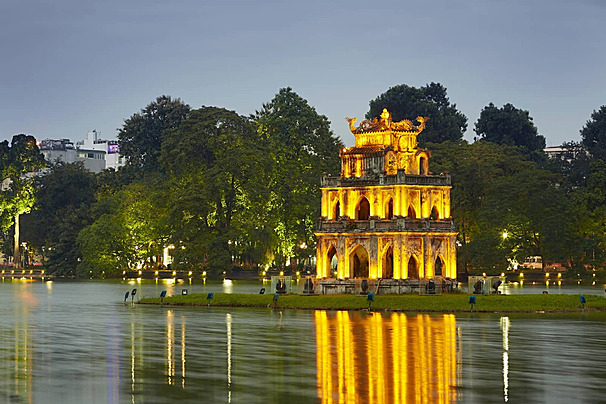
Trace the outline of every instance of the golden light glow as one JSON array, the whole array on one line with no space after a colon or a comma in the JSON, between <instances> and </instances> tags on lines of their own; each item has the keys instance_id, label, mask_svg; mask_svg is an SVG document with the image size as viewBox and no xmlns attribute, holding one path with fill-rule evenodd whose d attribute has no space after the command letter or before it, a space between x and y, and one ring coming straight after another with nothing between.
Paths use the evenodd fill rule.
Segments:
<instances>
[{"instance_id":1,"label":"golden light glow","mask_svg":"<svg viewBox=\"0 0 606 404\"><path fill-rule=\"evenodd\" d=\"M436 317L427 315L408 316L402 313L361 315L357 313L341 311L335 312L315 311L317 353L316 357L318 398L321 403L367 403L434 402L447 403L456 401L457 393L454 386L458 385L456 320L453 314Z\"/></svg>"},{"instance_id":2,"label":"golden light glow","mask_svg":"<svg viewBox=\"0 0 606 404\"><path fill-rule=\"evenodd\" d=\"M429 173L429 152L417 147L417 135L424 130L428 118L418 116L416 124L409 120L392 121L390 112L385 110L380 119L365 120L355 127L356 118L346 118L355 137L355 148L341 149L341 178L325 178L321 190L321 224L316 234L318 242L316 256L318 278L329 278L334 276L340 279L365 278L375 279L380 278L407 279L409 261L413 256L416 261L416 270L412 278L433 278L436 273L436 262L440 264L441 271L440 275L447 278L456 278L456 232L451 220L450 195L451 186L447 177L440 178ZM368 273L354 270L352 251L360 243L369 258L364 261L364 268L368 267ZM389 181L374 182L342 181L347 178L360 178L377 171L389 177ZM418 180L408 181L398 177L399 173L425 177ZM395 221L398 217L410 219L418 222L404 223Z\"/></svg>"},{"instance_id":3,"label":"golden light glow","mask_svg":"<svg viewBox=\"0 0 606 404\"><path fill-rule=\"evenodd\" d=\"M282 271L280 271L280 276L283 276L284 274L284 272Z\"/></svg>"}]
</instances>

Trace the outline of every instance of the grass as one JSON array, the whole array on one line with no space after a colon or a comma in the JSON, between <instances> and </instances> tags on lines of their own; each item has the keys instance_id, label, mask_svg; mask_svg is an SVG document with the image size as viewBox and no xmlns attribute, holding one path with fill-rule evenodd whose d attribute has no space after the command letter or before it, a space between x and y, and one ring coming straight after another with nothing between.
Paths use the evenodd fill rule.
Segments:
<instances>
[{"instance_id":1,"label":"grass","mask_svg":"<svg viewBox=\"0 0 606 404\"><path fill-rule=\"evenodd\" d=\"M535 294L537 295L495 295L477 296L473 312L527 313L532 312L551 312L555 313L570 312L579 312L583 309L578 295ZM376 295L374 301L371 306L372 310L383 311L436 312L446 313L470 311L469 295L463 294L447 294L438 296L400 295ZM278 298L277 307L295 309L360 310L369 308L366 296L346 295L320 295L316 296L284 295ZM273 294L264 295L254 294L235 294L215 293L213 298L210 302L210 306L239 307L267 307L273 305ZM190 294L164 298L164 305L207 306L207 294ZM606 311L606 298L594 295L586 295L586 311ZM162 304L160 298L146 298L140 300L140 304Z\"/></svg>"}]
</instances>

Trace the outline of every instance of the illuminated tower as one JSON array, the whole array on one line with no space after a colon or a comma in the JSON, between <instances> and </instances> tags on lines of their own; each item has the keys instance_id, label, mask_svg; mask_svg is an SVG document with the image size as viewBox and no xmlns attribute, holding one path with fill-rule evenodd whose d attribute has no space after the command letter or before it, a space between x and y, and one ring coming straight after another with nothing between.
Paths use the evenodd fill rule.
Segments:
<instances>
[{"instance_id":1,"label":"illuminated tower","mask_svg":"<svg viewBox=\"0 0 606 404\"><path fill-rule=\"evenodd\" d=\"M417 148L417 136L424 128L428 118L417 117L418 126L407 120L392 122L390 114L385 108L379 119L362 121L358 127L354 126L355 118L348 118L350 129L355 137L355 146L341 150L342 169L340 177L324 176L321 183L321 215L317 228L317 278L416 280L426 278L456 278L456 233L450 210L450 175L433 175L429 173L428 163L430 155L429 151Z\"/></svg>"}]
</instances>

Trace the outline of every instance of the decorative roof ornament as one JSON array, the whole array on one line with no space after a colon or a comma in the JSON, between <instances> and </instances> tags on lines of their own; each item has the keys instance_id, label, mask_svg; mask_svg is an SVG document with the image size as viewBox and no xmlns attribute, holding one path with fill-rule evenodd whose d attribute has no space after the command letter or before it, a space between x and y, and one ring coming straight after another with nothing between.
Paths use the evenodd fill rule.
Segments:
<instances>
[{"instance_id":1,"label":"decorative roof ornament","mask_svg":"<svg viewBox=\"0 0 606 404\"><path fill-rule=\"evenodd\" d=\"M371 120L366 119L360 122L360 125L356 128L354 124L358 120L355 118L345 118L349 122L350 130L354 135L364 133L380 132L385 131L406 132L412 134L418 134L425 128L425 124L430 118L418 116L415 120L421 124L415 126L410 120L404 120L397 122L392 122L391 115L386 108L384 108L379 120L375 118Z\"/></svg>"}]
</instances>

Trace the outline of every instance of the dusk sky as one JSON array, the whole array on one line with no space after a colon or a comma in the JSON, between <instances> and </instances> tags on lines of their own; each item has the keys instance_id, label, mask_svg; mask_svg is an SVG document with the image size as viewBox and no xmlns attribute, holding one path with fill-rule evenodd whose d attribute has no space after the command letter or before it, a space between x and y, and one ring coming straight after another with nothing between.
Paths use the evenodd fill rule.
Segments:
<instances>
[{"instance_id":1,"label":"dusk sky","mask_svg":"<svg viewBox=\"0 0 606 404\"><path fill-rule=\"evenodd\" d=\"M345 117L363 118L370 101L394 85L405 84L418 87L434 81L446 86L450 100L469 118L466 139L474 138L473 126L483 108L491 102L500 107L507 102L529 111L548 146L580 138L579 131L595 109L606 103L606 2L599 0L562 1L556 0L498 0L360 1L303 1L105 0L1 0L0 5L0 139L10 139L14 134L27 133L39 138L67 138L80 141L93 128L101 132L103 138L113 139L125 120L162 94L180 98L195 109L203 105L224 107L244 115L252 114L284 87L289 86L331 121L332 129L348 145L354 144Z\"/></svg>"}]
</instances>

